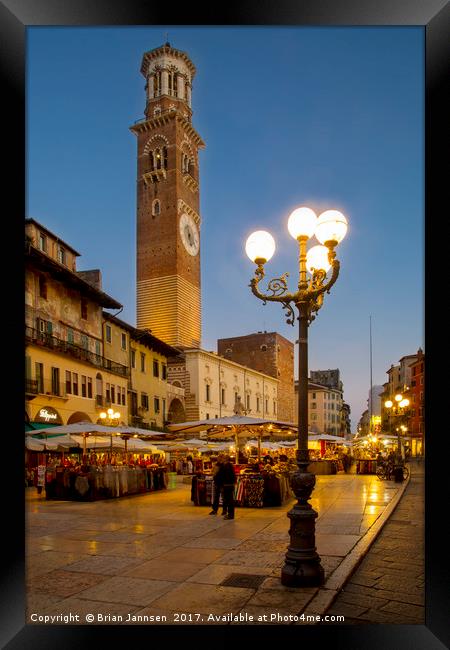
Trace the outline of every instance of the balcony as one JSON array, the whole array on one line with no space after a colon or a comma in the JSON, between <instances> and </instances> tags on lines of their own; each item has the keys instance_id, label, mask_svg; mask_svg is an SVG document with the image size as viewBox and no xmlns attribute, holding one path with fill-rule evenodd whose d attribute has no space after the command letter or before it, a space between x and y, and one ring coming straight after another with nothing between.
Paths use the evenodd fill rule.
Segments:
<instances>
[{"instance_id":1,"label":"balcony","mask_svg":"<svg viewBox=\"0 0 450 650\"><path fill-rule=\"evenodd\" d=\"M64 383L54 381L47 379L32 380L27 378L25 381L25 394L28 400L33 399L39 395L45 395L51 397L58 397L67 400L66 388Z\"/></svg>"},{"instance_id":2,"label":"balcony","mask_svg":"<svg viewBox=\"0 0 450 650\"><path fill-rule=\"evenodd\" d=\"M110 407L112 403L110 399L102 395L96 395L96 406L101 407Z\"/></svg>"},{"instance_id":3,"label":"balcony","mask_svg":"<svg viewBox=\"0 0 450 650\"><path fill-rule=\"evenodd\" d=\"M89 363L96 367L124 377L129 377L129 371L128 367L96 354L85 348L63 340L48 333L41 332L26 325L25 330L25 338L27 343L32 343L60 353L68 355L81 361Z\"/></svg>"}]
</instances>

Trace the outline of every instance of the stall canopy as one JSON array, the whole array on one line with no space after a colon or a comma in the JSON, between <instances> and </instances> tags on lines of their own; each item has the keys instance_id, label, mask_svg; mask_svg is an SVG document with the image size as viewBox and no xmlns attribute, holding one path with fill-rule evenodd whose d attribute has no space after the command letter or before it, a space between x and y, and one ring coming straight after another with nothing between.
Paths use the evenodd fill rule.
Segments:
<instances>
[{"instance_id":1,"label":"stall canopy","mask_svg":"<svg viewBox=\"0 0 450 650\"><path fill-rule=\"evenodd\" d=\"M349 442L342 437L329 434L317 434L309 433L308 435L308 439L311 440L316 440L321 441L321 440L338 444L344 444Z\"/></svg>"},{"instance_id":2,"label":"stall canopy","mask_svg":"<svg viewBox=\"0 0 450 650\"><path fill-rule=\"evenodd\" d=\"M208 439L215 439L234 438L237 449L239 445L239 438L256 436L258 440L258 457L260 457L260 445L262 437L271 437L284 436L295 433L297 428L294 424L280 421L258 418L254 418L242 415L236 415L219 418L180 423L169 425L168 429L173 432L190 434L199 432L206 431Z\"/></svg>"}]
</instances>

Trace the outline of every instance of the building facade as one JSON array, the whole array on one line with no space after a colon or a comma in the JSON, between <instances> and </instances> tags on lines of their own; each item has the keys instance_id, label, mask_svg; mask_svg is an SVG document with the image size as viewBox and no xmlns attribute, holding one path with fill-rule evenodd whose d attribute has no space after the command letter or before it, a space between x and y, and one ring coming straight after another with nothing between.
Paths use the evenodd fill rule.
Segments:
<instances>
[{"instance_id":1,"label":"building facade","mask_svg":"<svg viewBox=\"0 0 450 650\"><path fill-rule=\"evenodd\" d=\"M308 430L314 433L335 435L345 437L347 433L347 424L343 425L343 406L342 391L309 380L308 385ZM295 383L295 396L296 406L295 423L298 419L298 380Z\"/></svg>"},{"instance_id":2,"label":"building facade","mask_svg":"<svg viewBox=\"0 0 450 650\"><path fill-rule=\"evenodd\" d=\"M278 413L278 392L279 380L224 358L215 353L199 349L186 349L178 359L170 359L168 369L170 384L185 390L185 409L186 421L202 419L211 419L234 415L236 401L241 401L248 416L279 420Z\"/></svg>"},{"instance_id":3,"label":"building facade","mask_svg":"<svg viewBox=\"0 0 450 650\"><path fill-rule=\"evenodd\" d=\"M169 389L167 367L168 357L175 358L180 354L176 349L159 340L146 330L139 330L118 318L104 312L104 343L106 351L110 357L126 364L130 370L128 384L128 397L129 425L141 428L162 428L167 424L169 411L177 406L171 402L176 398L184 409L184 390L180 389L176 390ZM114 400L114 392L110 397Z\"/></svg>"},{"instance_id":4,"label":"building facade","mask_svg":"<svg viewBox=\"0 0 450 650\"><path fill-rule=\"evenodd\" d=\"M411 375L411 384L410 397L411 405L410 418L409 422L412 448L411 450L413 455L423 455L425 448L425 356L422 349L418 348L417 359L410 365Z\"/></svg>"},{"instance_id":5,"label":"building facade","mask_svg":"<svg viewBox=\"0 0 450 650\"><path fill-rule=\"evenodd\" d=\"M77 272L75 259L80 255L74 249L34 219L26 219L25 226L25 415L27 421L38 424L69 424L81 421L97 422L107 397L106 386L114 386L115 395L120 395L121 421L126 424L128 416L126 394L129 370L127 364L112 358L104 348L102 308L121 309L122 305L101 290L101 275L98 270Z\"/></svg>"},{"instance_id":6,"label":"building facade","mask_svg":"<svg viewBox=\"0 0 450 650\"><path fill-rule=\"evenodd\" d=\"M137 328L151 330L153 335L171 345L183 347L199 347L201 342L200 232L201 220L199 210L199 168L198 151L205 145L192 125L191 93L195 69L187 54L167 44L145 53L142 61L141 72L146 80L146 98L145 118L130 127L137 138Z\"/></svg>"},{"instance_id":7,"label":"building facade","mask_svg":"<svg viewBox=\"0 0 450 650\"><path fill-rule=\"evenodd\" d=\"M294 392L294 344L276 332L258 332L250 335L219 339L217 343L218 354L227 359L270 376L278 380L278 419L282 421L293 422L294 418L295 399Z\"/></svg>"},{"instance_id":8,"label":"building facade","mask_svg":"<svg viewBox=\"0 0 450 650\"><path fill-rule=\"evenodd\" d=\"M401 437L405 446L409 447L412 455L421 455L423 451L423 441L412 435L413 428L412 415L420 412L424 416L424 405L420 401L420 387L417 396L417 380L419 376L413 375L413 370L417 373L421 366L422 351L420 348L416 354L402 356L397 365L392 364L387 371L388 380L383 386L383 391L381 395L381 426L382 432L388 432L394 435L401 430ZM384 406L387 400L395 401L395 394L400 394L409 400L409 406L402 410L394 411ZM421 393L423 399L424 391Z\"/></svg>"}]
</instances>

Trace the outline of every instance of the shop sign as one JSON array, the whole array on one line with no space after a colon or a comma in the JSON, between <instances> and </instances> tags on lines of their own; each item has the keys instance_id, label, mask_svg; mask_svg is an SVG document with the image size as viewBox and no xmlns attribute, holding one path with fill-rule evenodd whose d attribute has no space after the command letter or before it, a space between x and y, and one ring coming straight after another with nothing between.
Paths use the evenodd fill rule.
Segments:
<instances>
[{"instance_id":1,"label":"shop sign","mask_svg":"<svg viewBox=\"0 0 450 650\"><path fill-rule=\"evenodd\" d=\"M36 422L43 422L53 424L57 423L61 425L62 421L59 414L56 410L51 407L42 407L39 411L36 417Z\"/></svg>"}]
</instances>

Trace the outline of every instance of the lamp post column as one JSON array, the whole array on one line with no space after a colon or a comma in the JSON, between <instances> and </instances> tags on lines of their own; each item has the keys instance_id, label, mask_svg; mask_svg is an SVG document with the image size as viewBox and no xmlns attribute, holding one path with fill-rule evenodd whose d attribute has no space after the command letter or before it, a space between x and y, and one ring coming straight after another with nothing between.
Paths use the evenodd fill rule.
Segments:
<instances>
[{"instance_id":1,"label":"lamp post column","mask_svg":"<svg viewBox=\"0 0 450 650\"><path fill-rule=\"evenodd\" d=\"M290 520L290 541L281 574L281 583L285 586L292 587L305 586L315 586L323 584L324 578L324 570L320 563L320 558L316 551L315 540L315 521L318 515L308 502L310 498L316 482L315 475L307 471L309 463L308 440L308 310L307 303L302 302L297 305L299 310L299 338L298 345L299 359L298 363L299 373L298 396L298 443L297 460L298 470L292 478L291 485L298 501L287 514Z\"/></svg>"},{"instance_id":2,"label":"lamp post column","mask_svg":"<svg viewBox=\"0 0 450 650\"><path fill-rule=\"evenodd\" d=\"M308 444L308 322L306 304L302 302L299 306L299 329L298 352L299 356L298 363L298 377L299 381L298 388L298 447L297 462L302 472L305 472L309 463Z\"/></svg>"}]
</instances>

